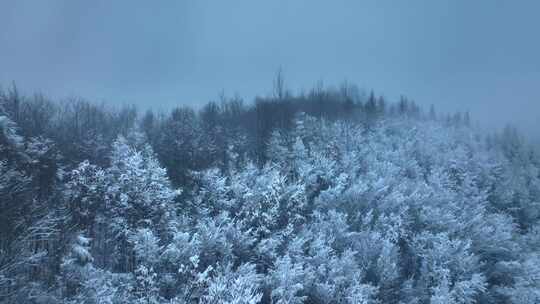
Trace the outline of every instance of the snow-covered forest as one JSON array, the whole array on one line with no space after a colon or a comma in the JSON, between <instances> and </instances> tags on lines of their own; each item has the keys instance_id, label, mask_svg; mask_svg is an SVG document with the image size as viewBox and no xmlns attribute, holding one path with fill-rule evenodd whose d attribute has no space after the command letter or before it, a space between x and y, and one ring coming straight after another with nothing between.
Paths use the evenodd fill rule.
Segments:
<instances>
[{"instance_id":1,"label":"snow-covered forest","mask_svg":"<svg viewBox=\"0 0 540 304\"><path fill-rule=\"evenodd\" d=\"M468 114L440 115L434 108L424 109L404 97L392 102L347 85L337 89L319 87L303 94L287 93L278 80L274 94L245 104L240 98L222 98L197 110L183 106L166 112L141 111L131 106L115 108L78 99L56 102L39 95L23 96L14 88L0 92L0 303L182 303L279 304L314 303L403 304L540 303L540 155L513 127L488 134L477 129Z\"/></svg>"}]
</instances>

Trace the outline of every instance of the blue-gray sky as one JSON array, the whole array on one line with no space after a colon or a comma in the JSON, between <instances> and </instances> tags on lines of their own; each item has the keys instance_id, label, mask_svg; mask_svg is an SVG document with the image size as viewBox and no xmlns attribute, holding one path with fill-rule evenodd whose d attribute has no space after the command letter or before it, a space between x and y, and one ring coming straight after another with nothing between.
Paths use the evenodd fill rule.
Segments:
<instances>
[{"instance_id":1,"label":"blue-gray sky","mask_svg":"<svg viewBox=\"0 0 540 304\"><path fill-rule=\"evenodd\" d=\"M459 0L423 1L339 1L294 0L194 1L46 1L0 0L0 82L4 87L14 80L24 92L41 92L53 98L80 96L93 100L164 108L184 104L196 105L216 98L222 89L226 95L238 94L249 100L256 95L265 95L271 91L273 74L282 66L288 87L295 91L312 87L319 79L329 85L337 85L345 80L379 92L394 100L402 93L424 105L434 104L443 111L470 110L474 117L488 125L512 122L536 136L540 128L540 1Z\"/></svg>"}]
</instances>

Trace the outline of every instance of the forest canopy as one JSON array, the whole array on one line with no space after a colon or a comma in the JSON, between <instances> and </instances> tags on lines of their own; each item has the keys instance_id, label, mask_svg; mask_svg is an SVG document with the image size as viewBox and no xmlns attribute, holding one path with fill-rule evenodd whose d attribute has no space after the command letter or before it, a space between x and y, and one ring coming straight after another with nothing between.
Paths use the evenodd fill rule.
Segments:
<instances>
[{"instance_id":1,"label":"forest canopy","mask_svg":"<svg viewBox=\"0 0 540 304\"><path fill-rule=\"evenodd\" d=\"M135 106L115 108L79 99L58 102L40 95L22 96L15 87L0 92L0 303L338 303L540 303L540 155L513 127L487 134L474 126L468 113L440 114L432 107L426 110L404 96L395 102L346 84L338 88L317 87L304 94L292 94L285 89L281 77L277 77L272 95L246 103L238 96L208 103L199 109L179 107L166 112L145 111L140 114Z\"/></svg>"}]
</instances>

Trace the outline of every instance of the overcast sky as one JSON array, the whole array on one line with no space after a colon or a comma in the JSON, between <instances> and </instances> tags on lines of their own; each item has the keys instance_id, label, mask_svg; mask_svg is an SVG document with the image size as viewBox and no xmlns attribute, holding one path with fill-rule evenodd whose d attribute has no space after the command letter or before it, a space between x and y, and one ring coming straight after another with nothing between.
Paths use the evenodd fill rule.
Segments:
<instances>
[{"instance_id":1,"label":"overcast sky","mask_svg":"<svg viewBox=\"0 0 540 304\"><path fill-rule=\"evenodd\" d=\"M500 125L511 121L536 136L540 129L540 1L452 0L426 1L313 1L257 1L253 0L237 1L40 1L0 0L0 83L4 88L14 80L25 93L39 91L52 98L79 97L118 104L131 103L165 109L175 105L197 105L217 97L222 90L228 95L239 94L249 100L256 95L267 95L271 90L273 76L281 65L289 88L295 91L311 88L319 79L329 85L337 85L346 80L394 99L403 94L425 105L434 104L443 111L468 110L485 125Z\"/></svg>"}]
</instances>

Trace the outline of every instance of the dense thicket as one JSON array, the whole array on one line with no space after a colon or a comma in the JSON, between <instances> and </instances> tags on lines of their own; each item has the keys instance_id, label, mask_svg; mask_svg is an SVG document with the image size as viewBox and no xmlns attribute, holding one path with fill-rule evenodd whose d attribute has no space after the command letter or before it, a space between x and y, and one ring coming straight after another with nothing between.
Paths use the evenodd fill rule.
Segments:
<instances>
[{"instance_id":1,"label":"dense thicket","mask_svg":"<svg viewBox=\"0 0 540 304\"><path fill-rule=\"evenodd\" d=\"M245 105L239 97L208 103L198 111L184 107L165 113L147 112L139 115L134 107L115 109L81 100L54 103L41 96L22 97L13 89L0 93L0 303L455 303L540 303L540 157L512 128L487 136L472 129L468 113L441 117L432 108L426 113L406 98L392 103L347 85L335 90L318 87L305 94L293 95L284 90L282 80L277 78L274 95Z\"/></svg>"}]
</instances>

